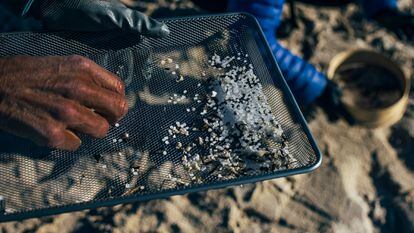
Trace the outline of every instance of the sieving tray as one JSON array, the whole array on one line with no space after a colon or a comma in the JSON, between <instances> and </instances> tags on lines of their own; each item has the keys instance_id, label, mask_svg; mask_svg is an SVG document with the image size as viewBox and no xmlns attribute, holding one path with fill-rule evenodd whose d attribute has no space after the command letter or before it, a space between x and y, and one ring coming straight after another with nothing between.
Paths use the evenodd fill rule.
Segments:
<instances>
[{"instance_id":1,"label":"sieving tray","mask_svg":"<svg viewBox=\"0 0 414 233\"><path fill-rule=\"evenodd\" d=\"M81 135L83 143L77 152L67 152L39 147L28 141L0 132L0 221L16 220L123 203L161 198L192 192L225 187L308 172L317 168L321 162L321 155L301 113L281 74L257 22L253 17L245 14L225 14L169 19L165 20L171 31L171 35L163 39L140 38L120 32L81 33L73 32L31 32L0 34L0 56L26 55L37 56L78 54L90 58L113 73L117 73L126 83L126 94L130 108L129 112L117 127L112 127L106 138L98 140ZM251 174L235 178L229 177L218 178L214 176L206 177L202 182L186 186L173 184L165 178L172 174L182 172L181 155L168 148L166 156L159 152L163 145L162 140L168 127L176 121L185 122L191 120L185 109L193 107L194 103L168 104L168 96L186 90L191 94L204 91L203 86L197 89L197 83L203 83L202 76L209 76L210 69L205 67L213 53L228 55L241 53L249 55L245 59L254 66L254 71L263 87L264 94L275 118L283 126L291 154L295 159L295 163L279 167L271 172L258 170ZM186 78L182 81L177 83L170 70L160 67L160 61L168 57L180 66L180 73ZM119 142L125 132L130 135L127 141ZM131 174L131 169L138 165L136 173Z\"/></svg>"}]
</instances>

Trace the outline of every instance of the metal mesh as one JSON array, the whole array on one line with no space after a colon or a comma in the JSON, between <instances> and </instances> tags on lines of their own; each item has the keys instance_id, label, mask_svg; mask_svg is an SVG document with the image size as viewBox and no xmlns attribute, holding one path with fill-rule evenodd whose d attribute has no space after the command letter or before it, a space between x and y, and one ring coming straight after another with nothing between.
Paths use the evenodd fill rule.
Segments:
<instances>
[{"instance_id":1,"label":"metal mesh","mask_svg":"<svg viewBox=\"0 0 414 233\"><path fill-rule=\"evenodd\" d=\"M284 81L264 40L257 22L251 17L241 14L226 14L228 15L205 16L166 20L172 34L164 39L141 38L116 32L86 33L67 32L51 33L17 33L0 35L0 56L26 55L37 56L78 54L88 57L110 71L119 75L126 84L126 94L130 108L126 117L119 122L119 126L111 128L108 136L104 139L96 140L81 135L83 143L77 152L66 152L38 147L30 142L4 133L0 133L0 197L0 208L4 207L0 216L0 221L24 218L140 200L159 198L188 192L228 186L306 172L315 168L320 162L320 155L315 143ZM286 164L270 172L258 170L245 176L219 178L206 175L201 183L186 185L180 185L171 181L170 176L188 179L188 175L182 165L181 155L172 149L167 149L166 155L160 152L165 146L162 141L168 127L176 122L191 122L194 116L185 112L187 108L198 107L197 102L174 104L167 102L172 93L182 93L185 89L191 95L197 92L201 95L207 90L203 86L197 87L198 83L205 83L203 76L213 75L214 70L208 69L207 62L214 52L222 54L248 54L248 61L253 65L255 73L259 78L271 109L285 131L291 155L298 161L293 164ZM183 81L178 83L169 70L160 67L160 61L166 57L171 58L180 65L180 74L187 78ZM126 141L125 133L130 134Z\"/></svg>"}]
</instances>

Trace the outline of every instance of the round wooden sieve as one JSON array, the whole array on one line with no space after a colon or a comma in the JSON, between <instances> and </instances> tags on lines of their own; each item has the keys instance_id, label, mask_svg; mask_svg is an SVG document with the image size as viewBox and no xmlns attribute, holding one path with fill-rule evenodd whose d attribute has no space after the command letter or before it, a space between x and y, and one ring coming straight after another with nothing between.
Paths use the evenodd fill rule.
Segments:
<instances>
[{"instance_id":1,"label":"round wooden sieve","mask_svg":"<svg viewBox=\"0 0 414 233\"><path fill-rule=\"evenodd\" d=\"M343 96L342 102L344 106L349 113L356 121L359 124L370 128L385 127L391 126L401 119L405 111L408 104L410 81L399 66L390 59L381 54L374 51L362 49L356 49L358 50L345 51L335 56L330 62L327 74L329 79L336 81L344 81L342 80L335 80L340 69L353 64L359 64L370 65L382 68L392 74L388 78L394 78L400 84L399 86L401 93L401 97L397 98L394 102L386 106L368 108L360 106L354 102L345 101Z\"/></svg>"}]
</instances>

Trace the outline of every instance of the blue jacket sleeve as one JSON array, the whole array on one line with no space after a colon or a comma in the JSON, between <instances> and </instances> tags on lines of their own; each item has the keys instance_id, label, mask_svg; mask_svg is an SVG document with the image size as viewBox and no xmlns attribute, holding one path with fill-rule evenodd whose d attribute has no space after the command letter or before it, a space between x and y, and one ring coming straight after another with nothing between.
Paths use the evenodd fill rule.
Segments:
<instances>
[{"instance_id":1,"label":"blue jacket sleeve","mask_svg":"<svg viewBox=\"0 0 414 233\"><path fill-rule=\"evenodd\" d=\"M255 16L259 22L275 57L280 69L284 76L297 101L302 105L306 105L315 101L315 99L322 94L327 84L327 80L324 74L317 71L315 67L292 53L287 49L281 46L276 39L276 30L280 23L283 7L284 0L229 0L229 4L228 6L230 11L247 12Z\"/></svg>"},{"instance_id":2,"label":"blue jacket sleeve","mask_svg":"<svg viewBox=\"0 0 414 233\"><path fill-rule=\"evenodd\" d=\"M397 7L397 0L360 0L362 7L363 5L364 10L368 17L371 17L380 12L380 11L385 9L388 8L396 9Z\"/></svg>"}]
</instances>

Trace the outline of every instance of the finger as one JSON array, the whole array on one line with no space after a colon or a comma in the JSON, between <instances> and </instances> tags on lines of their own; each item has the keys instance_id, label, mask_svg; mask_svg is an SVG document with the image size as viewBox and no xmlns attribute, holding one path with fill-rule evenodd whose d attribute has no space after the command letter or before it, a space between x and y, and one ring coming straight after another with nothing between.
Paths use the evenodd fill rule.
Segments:
<instances>
[{"instance_id":1,"label":"finger","mask_svg":"<svg viewBox=\"0 0 414 233\"><path fill-rule=\"evenodd\" d=\"M103 68L90 59L81 56L73 55L75 56L70 56L63 60L63 64L60 69L62 75L80 75L93 80L97 85L102 87L116 92L125 96L124 85L120 78Z\"/></svg>"},{"instance_id":2,"label":"finger","mask_svg":"<svg viewBox=\"0 0 414 233\"><path fill-rule=\"evenodd\" d=\"M58 149L74 151L79 148L81 141L76 135L69 131L61 124L55 120L47 113L33 107L24 105L15 101L15 102L7 104L7 112L2 114L7 115L7 123L0 126L2 129L10 133L20 137L26 138L41 146L46 146Z\"/></svg>"},{"instance_id":3,"label":"finger","mask_svg":"<svg viewBox=\"0 0 414 233\"><path fill-rule=\"evenodd\" d=\"M87 107L92 108L107 119L112 123L117 121L127 113L128 107L127 103L123 95L108 90L100 87L92 83L85 82L84 80L72 78L65 78L69 80L63 82L57 83L53 88L49 88L48 90L55 93L76 101Z\"/></svg>"},{"instance_id":4,"label":"finger","mask_svg":"<svg viewBox=\"0 0 414 233\"><path fill-rule=\"evenodd\" d=\"M58 121L64 124L66 128L98 138L102 138L106 136L109 129L109 124L105 119L87 108L82 106L76 102L57 95L45 93L33 92L27 92L19 98L21 100L35 107L42 109L50 114Z\"/></svg>"},{"instance_id":5,"label":"finger","mask_svg":"<svg viewBox=\"0 0 414 233\"><path fill-rule=\"evenodd\" d=\"M148 16L138 11L130 9L124 6L115 9L113 13L119 17L113 18L112 19L121 29L151 37L164 37L168 36L170 32L167 25Z\"/></svg>"},{"instance_id":6,"label":"finger","mask_svg":"<svg viewBox=\"0 0 414 233\"><path fill-rule=\"evenodd\" d=\"M45 84L41 80L50 80L51 76L81 76L87 79L93 80L97 85L124 95L124 86L120 78L96 64L95 62L85 57L74 55L70 56L60 56L38 57L21 56L15 61L20 63L14 66L19 68L22 61L28 69L35 71L38 75L35 77L31 76L41 85ZM36 62L32 62L34 58ZM20 72L18 69L16 72Z\"/></svg>"},{"instance_id":7,"label":"finger","mask_svg":"<svg viewBox=\"0 0 414 233\"><path fill-rule=\"evenodd\" d=\"M61 143L57 143L55 147L54 148L62 150L73 151L77 150L80 146L82 142L79 137L75 135L72 131L66 130L63 131L64 135L64 138L62 142ZM53 142L52 144L52 148L53 146Z\"/></svg>"}]
</instances>

